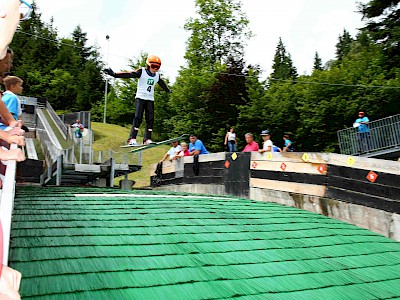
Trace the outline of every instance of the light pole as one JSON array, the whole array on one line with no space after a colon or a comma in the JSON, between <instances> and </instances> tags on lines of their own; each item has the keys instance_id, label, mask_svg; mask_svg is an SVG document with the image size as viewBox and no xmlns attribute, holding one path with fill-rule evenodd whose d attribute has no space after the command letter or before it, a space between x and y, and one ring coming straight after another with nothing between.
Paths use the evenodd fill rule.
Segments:
<instances>
[{"instance_id":1,"label":"light pole","mask_svg":"<svg viewBox=\"0 0 400 300\"><path fill-rule=\"evenodd\" d=\"M107 105L108 87L108 76L106 76L105 91L105 99L104 110L104 114L103 123L106 123L106 113ZM109 39L110 39L109 35L106 35L107 45L108 49L107 56L107 68L109 68Z\"/></svg>"}]
</instances>

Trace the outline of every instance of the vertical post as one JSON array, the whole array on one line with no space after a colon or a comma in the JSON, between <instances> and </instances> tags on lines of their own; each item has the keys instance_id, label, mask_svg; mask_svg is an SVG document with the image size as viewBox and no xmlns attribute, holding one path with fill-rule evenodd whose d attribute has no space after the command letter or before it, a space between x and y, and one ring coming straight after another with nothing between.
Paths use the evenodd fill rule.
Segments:
<instances>
[{"instance_id":1,"label":"vertical post","mask_svg":"<svg viewBox=\"0 0 400 300\"><path fill-rule=\"evenodd\" d=\"M61 155L57 157L57 162L56 185L59 186L61 185L62 167L62 165L63 155Z\"/></svg>"},{"instance_id":2,"label":"vertical post","mask_svg":"<svg viewBox=\"0 0 400 300\"><path fill-rule=\"evenodd\" d=\"M138 156L138 165L141 166L142 166L142 151L139 151Z\"/></svg>"},{"instance_id":3,"label":"vertical post","mask_svg":"<svg viewBox=\"0 0 400 300\"><path fill-rule=\"evenodd\" d=\"M82 164L82 158L83 146L83 142L81 137L79 140L80 145L79 154L79 163Z\"/></svg>"},{"instance_id":4,"label":"vertical post","mask_svg":"<svg viewBox=\"0 0 400 300\"><path fill-rule=\"evenodd\" d=\"M89 147L89 164L93 164L93 153L92 149L93 139L93 133L92 131L88 129L89 131L89 144L90 142Z\"/></svg>"},{"instance_id":5,"label":"vertical post","mask_svg":"<svg viewBox=\"0 0 400 300\"><path fill-rule=\"evenodd\" d=\"M104 114L103 123L106 123L106 117L107 103L108 85L108 76L106 76L105 91L105 97L104 110ZM107 69L109 66L109 35L106 35L107 45L108 49L107 60Z\"/></svg>"},{"instance_id":6,"label":"vertical post","mask_svg":"<svg viewBox=\"0 0 400 300\"><path fill-rule=\"evenodd\" d=\"M110 150L110 181L109 186L112 188L114 185L114 180L115 170L114 161L113 157L112 150Z\"/></svg>"}]
</instances>

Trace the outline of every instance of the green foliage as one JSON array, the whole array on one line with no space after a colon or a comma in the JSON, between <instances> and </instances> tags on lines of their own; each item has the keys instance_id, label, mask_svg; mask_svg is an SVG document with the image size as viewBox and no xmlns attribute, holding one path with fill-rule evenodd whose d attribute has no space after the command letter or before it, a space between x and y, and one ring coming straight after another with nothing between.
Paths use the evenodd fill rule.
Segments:
<instances>
[{"instance_id":1,"label":"green foliage","mask_svg":"<svg viewBox=\"0 0 400 300\"><path fill-rule=\"evenodd\" d=\"M336 45L336 58L339 63L347 53L348 54L350 50L351 45L353 41L353 40L350 34L347 30L344 30L342 35L339 36L339 40L337 44Z\"/></svg>"},{"instance_id":2,"label":"green foliage","mask_svg":"<svg viewBox=\"0 0 400 300\"><path fill-rule=\"evenodd\" d=\"M400 67L400 50L399 46L400 34L400 11L399 0L372 0L365 4L360 4L359 8L364 17L367 21L367 25L363 30L368 33L377 44L381 46L382 51L385 55L384 63L386 68L390 70L386 75L387 78L395 78Z\"/></svg>"},{"instance_id":3,"label":"green foliage","mask_svg":"<svg viewBox=\"0 0 400 300\"><path fill-rule=\"evenodd\" d=\"M281 38L279 38L279 40L274 57L273 70L271 77L275 79L293 79L297 77L297 71L293 64L291 57L291 55L287 52L285 47Z\"/></svg>"},{"instance_id":4,"label":"green foliage","mask_svg":"<svg viewBox=\"0 0 400 300\"><path fill-rule=\"evenodd\" d=\"M34 9L31 19L21 22L21 30L16 32L11 46L15 54L13 62L13 73L24 80L24 95L35 97L46 97L55 109L71 110L72 111L89 110L103 99L104 92L104 81L101 73L103 66L97 48L87 45L87 35L78 25L69 38L59 38L57 32L53 26L53 20L48 24L41 21L41 15L37 6L33 3Z\"/></svg>"},{"instance_id":5,"label":"green foliage","mask_svg":"<svg viewBox=\"0 0 400 300\"><path fill-rule=\"evenodd\" d=\"M216 63L222 64L227 62L230 57L240 60L243 56L245 43L251 34L247 27L249 22L246 16L241 10L241 4L240 0L196 0L198 18L190 18L185 25L185 29L191 32L187 45L187 51L185 55L190 67L204 65L211 67Z\"/></svg>"},{"instance_id":6,"label":"green foliage","mask_svg":"<svg viewBox=\"0 0 400 300\"><path fill-rule=\"evenodd\" d=\"M313 68L313 71L319 70L319 71L323 70L323 67L322 60L319 55L318 52L315 52Z\"/></svg>"}]
</instances>

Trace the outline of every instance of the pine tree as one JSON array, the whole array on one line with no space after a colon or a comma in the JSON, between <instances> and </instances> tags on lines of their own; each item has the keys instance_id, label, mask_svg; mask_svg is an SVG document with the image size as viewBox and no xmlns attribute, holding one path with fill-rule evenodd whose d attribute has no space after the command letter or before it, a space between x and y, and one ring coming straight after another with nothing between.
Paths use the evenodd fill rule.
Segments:
<instances>
[{"instance_id":1,"label":"pine tree","mask_svg":"<svg viewBox=\"0 0 400 300\"><path fill-rule=\"evenodd\" d=\"M400 5L399 7L400 0L372 0L365 4L360 4L360 11L363 15L363 18L367 20L367 26L363 28L363 31L367 32L377 44L381 45L382 50L386 57L384 61L387 71L387 78L395 78L400 68L400 20Z\"/></svg>"},{"instance_id":2,"label":"pine tree","mask_svg":"<svg viewBox=\"0 0 400 300\"><path fill-rule=\"evenodd\" d=\"M293 79L297 78L297 69L293 65L292 59L290 54L286 52L286 49L280 37L275 53L273 67L273 71L271 75L272 79L278 80L282 80Z\"/></svg>"},{"instance_id":3,"label":"pine tree","mask_svg":"<svg viewBox=\"0 0 400 300\"><path fill-rule=\"evenodd\" d=\"M353 40L350 34L347 30L344 29L343 34L339 36L339 40L337 44L336 45L336 58L338 62L340 62L344 56L350 52L352 41L353 43Z\"/></svg>"},{"instance_id":4,"label":"pine tree","mask_svg":"<svg viewBox=\"0 0 400 300\"><path fill-rule=\"evenodd\" d=\"M323 70L322 61L322 60L319 56L318 52L315 52L314 60L313 71L318 70Z\"/></svg>"}]
</instances>

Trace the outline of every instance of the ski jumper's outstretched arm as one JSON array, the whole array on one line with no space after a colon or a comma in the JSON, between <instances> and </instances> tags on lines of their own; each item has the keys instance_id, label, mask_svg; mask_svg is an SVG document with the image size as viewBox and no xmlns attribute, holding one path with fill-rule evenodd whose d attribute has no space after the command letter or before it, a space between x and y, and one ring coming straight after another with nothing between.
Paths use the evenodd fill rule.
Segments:
<instances>
[{"instance_id":1,"label":"ski jumper's outstretched arm","mask_svg":"<svg viewBox=\"0 0 400 300\"><path fill-rule=\"evenodd\" d=\"M158 82L158 83L163 90L168 93L171 93L171 91L167 86L165 82L160 78Z\"/></svg>"},{"instance_id":2,"label":"ski jumper's outstretched arm","mask_svg":"<svg viewBox=\"0 0 400 300\"><path fill-rule=\"evenodd\" d=\"M142 69L134 70L135 71L118 72L116 73L110 68L104 70L105 73L115 78L140 78L140 77L142 73Z\"/></svg>"}]
</instances>

